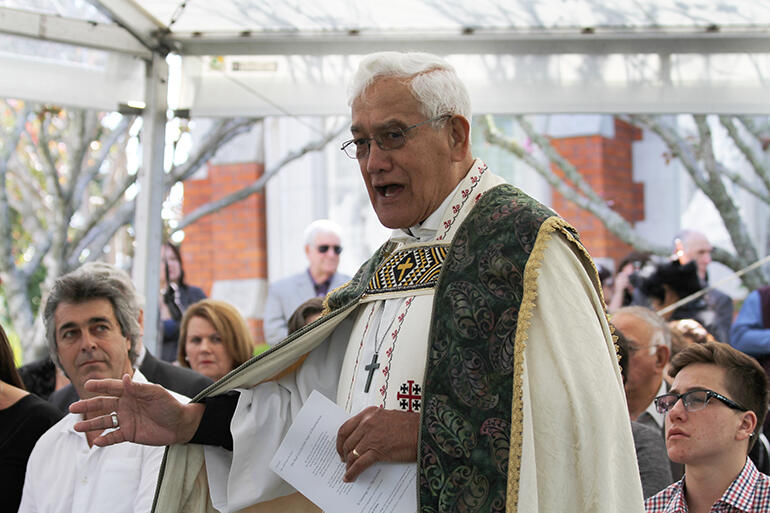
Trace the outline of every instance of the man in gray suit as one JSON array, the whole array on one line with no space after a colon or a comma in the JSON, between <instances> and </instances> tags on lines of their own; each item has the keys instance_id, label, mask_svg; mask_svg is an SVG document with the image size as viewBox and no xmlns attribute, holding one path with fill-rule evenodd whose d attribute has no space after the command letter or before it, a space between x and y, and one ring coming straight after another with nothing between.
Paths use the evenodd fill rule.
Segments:
<instances>
[{"instance_id":1,"label":"man in gray suit","mask_svg":"<svg viewBox=\"0 0 770 513\"><path fill-rule=\"evenodd\" d=\"M351 277L336 272L339 262L339 256L342 250L341 239L341 231L338 225L328 220L323 219L312 222L305 230L305 252L310 266L305 270L278 281L270 285L264 311L263 326L265 341L270 345L275 345L286 337L288 332L287 323L293 312L304 302L313 297L324 297L327 293L348 281Z\"/></svg>"}]
</instances>

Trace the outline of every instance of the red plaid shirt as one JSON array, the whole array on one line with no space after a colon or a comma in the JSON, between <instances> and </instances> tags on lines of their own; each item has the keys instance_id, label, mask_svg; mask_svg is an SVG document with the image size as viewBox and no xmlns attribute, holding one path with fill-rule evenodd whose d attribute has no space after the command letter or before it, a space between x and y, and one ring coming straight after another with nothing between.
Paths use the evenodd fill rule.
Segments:
<instances>
[{"instance_id":1,"label":"red plaid shirt","mask_svg":"<svg viewBox=\"0 0 770 513\"><path fill-rule=\"evenodd\" d=\"M770 513L770 477L758 471L749 458L740 473L717 502L711 508L711 513L733 513L737 512L754 513ZM669 486L657 494L645 500L645 507L646 513L688 513L684 489L685 477L681 480Z\"/></svg>"}]
</instances>

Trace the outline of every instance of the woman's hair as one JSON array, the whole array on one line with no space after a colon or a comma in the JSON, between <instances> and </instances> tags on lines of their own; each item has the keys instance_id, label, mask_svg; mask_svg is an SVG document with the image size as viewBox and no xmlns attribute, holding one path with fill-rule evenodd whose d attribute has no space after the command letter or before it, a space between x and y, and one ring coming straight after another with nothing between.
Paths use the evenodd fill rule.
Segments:
<instances>
[{"instance_id":1,"label":"woman's hair","mask_svg":"<svg viewBox=\"0 0 770 513\"><path fill-rule=\"evenodd\" d=\"M323 310L323 299L319 297L314 297L301 304L292 314L287 322L288 334L290 334L300 329L306 325L309 317L317 314L321 314Z\"/></svg>"},{"instance_id":2,"label":"woman's hair","mask_svg":"<svg viewBox=\"0 0 770 513\"><path fill-rule=\"evenodd\" d=\"M23 389L25 389L24 385L16 369L13 351L8 338L1 325L0 327L0 380L13 386Z\"/></svg>"},{"instance_id":3,"label":"woman's hair","mask_svg":"<svg viewBox=\"0 0 770 513\"><path fill-rule=\"evenodd\" d=\"M175 255L179 263L180 269L180 275L177 281L178 285L186 288L185 278L184 267L182 258L179 246L178 246L167 240L164 242L163 246L168 247ZM165 269L161 267L161 273L165 273Z\"/></svg>"},{"instance_id":4,"label":"woman's hair","mask_svg":"<svg viewBox=\"0 0 770 513\"><path fill-rule=\"evenodd\" d=\"M250 330L245 320L233 306L225 302L212 299L204 299L193 304L186 310L181 321L178 349L178 362L184 367L191 367L186 360L186 344L189 322L194 317L200 317L211 323L233 361L234 368L249 360L253 356L254 341Z\"/></svg>"}]
</instances>

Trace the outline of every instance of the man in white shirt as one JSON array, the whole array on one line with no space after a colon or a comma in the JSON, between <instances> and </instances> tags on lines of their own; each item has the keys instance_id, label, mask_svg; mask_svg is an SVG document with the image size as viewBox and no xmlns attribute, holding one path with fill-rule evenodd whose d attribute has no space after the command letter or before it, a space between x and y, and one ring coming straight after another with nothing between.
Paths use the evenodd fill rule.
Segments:
<instances>
[{"instance_id":1,"label":"man in white shirt","mask_svg":"<svg viewBox=\"0 0 770 513\"><path fill-rule=\"evenodd\" d=\"M38 441L30 456L19 511L25 513L100 513L108 512L143 513L150 511L163 452L162 448L131 444L104 448L94 446L93 441L99 433L77 433L72 426L84 418L77 414L69 414L47 431ZM88 379L118 378L128 374L136 383L147 383L146 378L132 367L141 330L141 308L133 287L126 273L116 268L102 264L87 264L79 269L56 280L43 311L47 338L52 357L71 381L81 398L94 396L83 387ZM114 414L112 430L119 425L119 418ZM175 394L176 400L185 400L183 396Z\"/></svg>"},{"instance_id":2,"label":"man in white shirt","mask_svg":"<svg viewBox=\"0 0 770 513\"><path fill-rule=\"evenodd\" d=\"M642 498L637 469L617 358L600 297L596 271L573 229L551 211L495 175L470 151L470 96L451 65L435 55L387 52L364 57L350 91L352 138L342 148L358 164L373 207L382 225L394 229L392 236L345 286L327 296L325 315L257 360L215 384L205 402L177 408L159 388L112 380L88 383L89 389L110 395L73 404L73 411L100 413L76 429L99 429L109 426L111 409L123 414L121 428L98 439L99 446L130 440L155 444L186 444L171 447L160 486L157 511L208 511L207 503L226 513L254 505L253 511L297 511L296 507L274 505L295 491L267 468L275 449L309 394L317 389L353 415L338 431L337 449L348 468L343 480L354 481L364 469L380 461L417 462L419 476L413 488L420 511L459 510L526 512L641 512ZM308 357L296 371L268 380L306 353Z\"/></svg>"}]
</instances>

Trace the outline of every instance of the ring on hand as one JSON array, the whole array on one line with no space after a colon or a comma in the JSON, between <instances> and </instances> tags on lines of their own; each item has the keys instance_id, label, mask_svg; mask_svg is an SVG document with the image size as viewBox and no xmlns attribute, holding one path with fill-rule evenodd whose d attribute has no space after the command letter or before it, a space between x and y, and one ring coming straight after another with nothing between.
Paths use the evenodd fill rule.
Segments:
<instances>
[{"instance_id":1,"label":"ring on hand","mask_svg":"<svg viewBox=\"0 0 770 513\"><path fill-rule=\"evenodd\" d=\"M360 457L360 455L356 449L354 448L352 451L353 456L356 458Z\"/></svg>"},{"instance_id":2,"label":"ring on hand","mask_svg":"<svg viewBox=\"0 0 770 513\"><path fill-rule=\"evenodd\" d=\"M112 426L113 428L117 428L119 427L119 423L117 414L116 412L112 412L110 415L112 422Z\"/></svg>"}]
</instances>

